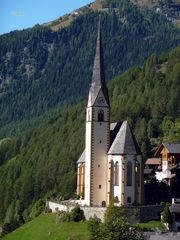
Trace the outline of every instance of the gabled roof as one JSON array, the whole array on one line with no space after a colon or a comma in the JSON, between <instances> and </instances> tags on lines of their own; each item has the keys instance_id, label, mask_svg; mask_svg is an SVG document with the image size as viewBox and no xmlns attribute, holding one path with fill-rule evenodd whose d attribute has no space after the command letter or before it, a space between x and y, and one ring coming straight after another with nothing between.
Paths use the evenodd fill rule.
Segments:
<instances>
[{"instance_id":1,"label":"gabled roof","mask_svg":"<svg viewBox=\"0 0 180 240\"><path fill-rule=\"evenodd\" d=\"M160 153L164 147L166 148L169 153L174 154L180 154L180 143L162 143L159 147L155 153L155 156L159 156Z\"/></svg>"},{"instance_id":2,"label":"gabled roof","mask_svg":"<svg viewBox=\"0 0 180 240\"><path fill-rule=\"evenodd\" d=\"M140 155L141 153L140 149L133 133L127 121L124 121L118 133L115 138L115 139L112 144L108 153L108 154L117 155L123 154L132 155Z\"/></svg>"},{"instance_id":3,"label":"gabled roof","mask_svg":"<svg viewBox=\"0 0 180 240\"><path fill-rule=\"evenodd\" d=\"M180 153L180 143L163 143L163 144L167 149L169 152L170 153Z\"/></svg>"},{"instance_id":4,"label":"gabled roof","mask_svg":"<svg viewBox=\"0 0 180 240\"><path fill-rule=\"evenodd\" d=\"M105 84L104 64L103 61L103 51L101 37L100 22L99 20L98 28L98 32L96 48L96 52L94 62L92 79L91 86L89 93L89 99L88 104L92 106L94 103L97 97L100 90L102 90L103 93L107 103L109 106L109 102L108 91Z\"/></svg>"},{"instance_id":5,"label":"gabled roof","mask_svg":"<svg viewBox=\"0 0 180 240\"><path fill-rule=\"evenodd\" d=\"M85 163L85 150L84 150L77 162L77 164L84 163Z\"/></svg>"}]
</instances>

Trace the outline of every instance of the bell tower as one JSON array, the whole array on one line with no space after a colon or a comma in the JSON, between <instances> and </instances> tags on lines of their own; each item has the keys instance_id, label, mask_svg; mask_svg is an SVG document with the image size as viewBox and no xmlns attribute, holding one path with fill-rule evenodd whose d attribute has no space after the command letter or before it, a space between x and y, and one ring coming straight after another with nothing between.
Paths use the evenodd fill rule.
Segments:
<instances>
[{"instance_id":1,"label":"bell tower","mask_svg":"<svg viewBox=\"0 0 180 240\"><path fill-rule=\"evenodd\" d=\"M85 151L86 166L85 169L85 204L89 206L105 206L107 202L107 178L108 170L107 168L108 164L107 153L109 149L110 139L110 106L109 102L108 91L105 84L105 80L103 60L103 52L101 38L100 20L98 26L98 31L96 48L96 52L94 62L91 86L89 91L89 95L88 102L86 110L86 128Z\"/></svg>"}]
</instances>

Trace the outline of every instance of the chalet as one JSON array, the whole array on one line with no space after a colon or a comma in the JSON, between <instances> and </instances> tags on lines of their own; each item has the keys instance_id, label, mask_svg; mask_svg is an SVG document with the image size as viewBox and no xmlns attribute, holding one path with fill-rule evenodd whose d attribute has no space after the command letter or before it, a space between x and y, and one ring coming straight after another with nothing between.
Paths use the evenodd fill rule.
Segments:
<instances>
[{"instance_id":1,"label":"chalet","mask_svg":"<svg viewBox=\"0 0 180 240\"><path fill-rule=\"evenodd\" d=\"M162 143L158 148L155 153L154 158L151 158L147 159L146 164L146 169L152 169L155 173L157 180L162 181L166 181L168 185L171 185L172 182L175 177L179 176L180 170L180 143Z\"/></svg>"}]
</instances>

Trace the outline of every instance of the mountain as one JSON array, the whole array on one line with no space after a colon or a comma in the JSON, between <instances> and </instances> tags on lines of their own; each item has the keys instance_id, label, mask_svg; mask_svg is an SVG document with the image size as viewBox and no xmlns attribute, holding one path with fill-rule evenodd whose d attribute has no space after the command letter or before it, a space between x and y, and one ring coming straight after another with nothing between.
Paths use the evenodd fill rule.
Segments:
<instances>
[{"instance_id":1,"label":"mountain","mask_svg":"<svg viewBox=\"0 0 180 240\"><path fill-rule=\"evenodd\" d=\"M149 0L130 0L135 4L136 4L141 7L146 7L153 10L159 14L161 14L165 16L168 20L172 22L175 26L180 27L180 1L178 0L155 0L157 1Z\"/></svg>"},{"instance_id":2,"label":"mountain","mask_svg":"<svg viewBox=\"0 0 180 240\"><path fill-rule=\"evenodd\" d=\"M84 147L85 117L85 109L87 101L83 101L73 106L59 108L59 110L51 111L39 126L25 131L20 135L16 137L6 139L0 143L0 222L8 223L12 227L27 221L32 214L33 205L40 199L45 199L50 197L67 198L74 195L76 184L76 162L80 155ZM122 121L127 118L133 129L143 152L144 157L151 155L152 153L151 149L157 144L163 140L170 141L180 141L180 86L179 82L180 70L180 46L166 54L157 57L154 53L142 66L131 68L121 75L109 82L109 91L111 107L111 122Z\"/></svg>"},{"instance_id":3,"label":"mountain","mask_svg":"<svg viewBox=\"0 0 180 240\"><path fill-rule=\"evenodd\" d=\"M158 55L175 47L180 43L180 29L176 29L166 18L147 9L141 8L126 0L106 0L101 3L100 1L81 9L81 13L67 26L57 31L53 31L51 27L38 25L31 29L20 31L16 31L0 36L0 127L0 133L1 137L8 137L15 133L10 126L17 123L41 116L50 110L63 105L74 104L86 96L91 78L93 60L94 56L97 28L97 24L99 16L98 9L101 13L101 19L105 61L106 80L108 81L130 67L136 65L140 65L151 53L156 52Z\"/></svg>"}]
</instances>

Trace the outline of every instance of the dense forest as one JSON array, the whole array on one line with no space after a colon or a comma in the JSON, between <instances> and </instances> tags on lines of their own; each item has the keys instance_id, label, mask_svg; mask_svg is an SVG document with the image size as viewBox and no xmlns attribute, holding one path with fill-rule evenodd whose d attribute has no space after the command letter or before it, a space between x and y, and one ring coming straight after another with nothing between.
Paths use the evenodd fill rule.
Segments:
<instances>
[{"instance_id":1,"label":"dense forest","mask_svg":"<svg viewBox=\"0 0 180 240\"><path fill-rule=\"evenodd\" d=\"M67 27L55 32L47 27L37 25L34 28L21 31L16 31L0 36L0 129L4 128L0 133L1 137L7 137L15 133L10 126L23 120L27 120L42 115L47 111L63 104L74 104L86 96L91 77L93 59L94 55L96 38L98 17L99 13L97 11L89 10L79 16ZM101 10L101 19L105 61L106 79L108 81L130 67L136 65L140 65L151 53L156 52L158 55L175 47L180 43L180 30L176 28L162 16L146 9L141 9L126 0L105 0L104 3L105 11Z\"/></svg>"},{"instance_id":2,"label":"dense forest","mask_svg":"<svg viewBox=\"0 0 180 240\"><path fill-rule=\"evenodd\" d=\"M33 216L33 212L40 199L44 199L53 196L60 196L64 198L74 196L76 183L76 162L84 147L85 119L85 109L87 100L72 106L59 108L59 110L52 110L40 126L29 129L22 134L13 138L4 139L0 144L0 220L7 224L11 223L11 228L28 220ZM144 158L153 153L147 148L154 146L163 140L180 141L180 104L179 100L180 88L179 82L180 74L180 46L167 54L158 57L154 54L141 66L137 67L133 67L121 75L109 82L109 91L111 106L111 122L118 121L122 121L128 118L142 149Z\"/></svg>"}]
</instances>

